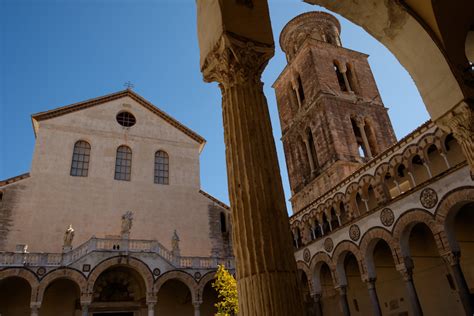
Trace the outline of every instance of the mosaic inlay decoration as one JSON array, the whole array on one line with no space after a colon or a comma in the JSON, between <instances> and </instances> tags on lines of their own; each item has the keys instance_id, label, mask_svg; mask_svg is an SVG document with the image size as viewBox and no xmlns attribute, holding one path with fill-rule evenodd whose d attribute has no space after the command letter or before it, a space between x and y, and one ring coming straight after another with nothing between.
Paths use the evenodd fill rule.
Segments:
<instances>
[{"instance_id":1,"label":"mosaic inlay decoration","mask_svg":"<svg viewBox=\"0 0 474 316\"><path fill-rule=\"evenodd\" d=\"M333 250L334 244L331 238L326 238L324 242L324 248L327 252L331 252Z\"/></svg>"},{"instance_id":2,"label":"mosaic inlay decoration","mask_svg":"<svg viewBox=\"0 0 474 316\"><path fill-rule=\"evenodd\" d=\"M311 259L311 255L309 250L306 247L303 252L303 258L305 262L309 263L310 259Z\"/></svg>"},{"instance_id":3,"label":"mosaic inlay decoration","mask_svg":"<svg viewBox=\"0 0 474 316\"><path fill-rule=\"evenodd\" d=\"M201 279L202 276L200 272L196 272L194 275L195 280L197 280Z\"/></svg>"},{"instance_id":4,"label":"mosaic inlay decoration","mask_svg":"<svg viewBox=\"0 0 474 316\"><path fill-rule=\"evenodd\" d=\"M436 205L438 201L438 197L435 191L431 188L426 188L421 192L420 197L420 201L423 207L428 208L432 208Z\"/></svg>"},{"instance_id":5,"label":"mosaic inlay decoration","mask_svg":"<svg viewBox=\"0 0 474 316\"><path fill-rule=\"evenodd\" d=\"M361 231L360 233L360 229L358 225L352 225L349 230L349 236L353 241L357 241L360 237Z\"/></svg>"},{"instance_id":6,"label":"mosaic inlay decoration","mask_svg":"<svg viewBox=\"0 0 474 316\"><path fill-rule=\"evenodd\" d=\"M156 276L158 276L162 273L161 272L159 268L155 268L153 271L153 275Z\"/></svg>"},{"instance_id":7,"label":"mosaic inlay decoration","mask_svg":"<svg viewBox=\"0 0 474 316\"><path fill-rule=\"evenodd\" d=\"M392 210L388 208L386 208L382 210L380 214L380 219L383 225L387 227L391 226L394 222L395 218L394 214Z\"/></svg>"}]
</instances>

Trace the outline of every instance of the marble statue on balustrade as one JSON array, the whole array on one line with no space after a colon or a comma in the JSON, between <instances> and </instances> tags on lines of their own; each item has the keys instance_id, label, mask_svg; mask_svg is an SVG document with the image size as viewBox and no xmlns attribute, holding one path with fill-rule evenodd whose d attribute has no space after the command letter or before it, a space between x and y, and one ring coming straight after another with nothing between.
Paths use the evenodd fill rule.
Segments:
<instances>
[{"instance_id":1,"label":"marble statue on balustrade","mask_svg":"<svg viewBox=\"0 0 474 316\"><path fill-rule=\"evenodd\" d=\"M172 243L172 251L173 255L178 256L180 255L180 251L179 244L180 240L176 230L175 229L172 238L171 245Z\"/></svg>"},{"instance_id":2,"label":"marble statue on balustrade","mask_svg":"<svg viewBox=\"0 0 474 316\"><path fill-rule=\"evenodd\" d=\"M121 233L121 237L125 239L128 239L130 235L131 227L132 229L133 214L131 211L127 211L123 216L122 214Z\"/></svg>"},{"instance_id":3,"label":"marble statue on balustrade","mask_svg":"<svg viewBox=\"0 0 474 316\"><path fill-rule=\"evenodd\" d=\"M63 252L67 252L71 250L72 250L72 243L74 236L74 230L71 224L70 224L66 231L65 230L63 248Z\"/></svg>"}]
</instances>

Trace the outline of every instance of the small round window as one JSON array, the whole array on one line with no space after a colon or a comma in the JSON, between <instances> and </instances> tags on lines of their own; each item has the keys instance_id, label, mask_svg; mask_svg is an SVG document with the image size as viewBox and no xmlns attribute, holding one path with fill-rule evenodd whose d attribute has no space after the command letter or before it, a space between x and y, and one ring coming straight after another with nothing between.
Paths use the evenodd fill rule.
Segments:
<instances>
[{"instance_id":1,"label":"small round window","mask_svg":"<svg viewBox=\"0 0 474 316\"><path fill-rule=\"evenodd\" d=\"M116 117L118 123L121 125L125 127L130 127L136 124L136 118L131 113L127 112L120 112Z\"/></svg>"}]
</instances>

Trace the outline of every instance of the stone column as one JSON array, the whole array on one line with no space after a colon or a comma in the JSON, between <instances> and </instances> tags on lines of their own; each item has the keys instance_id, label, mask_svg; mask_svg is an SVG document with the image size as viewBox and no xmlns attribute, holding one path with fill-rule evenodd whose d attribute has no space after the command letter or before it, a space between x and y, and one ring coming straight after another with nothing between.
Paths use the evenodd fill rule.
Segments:
<instances>
[{"instance_id":1,"label":"stone column","mask_svg":"<svg viewBox=\"0 0 474 316\"><path fill-rule=\"evenodd\" d=\"M366 133L365 132L365 122L361 119L357 121L357 124L361 133L362 139L366 150L367 156L367 158L372 158L372 154L371 150Z\"/></svg>"},{"instance_id":2,"label":"stone column","mask_svg":"<svg viewBox=\"0 0 474 316\"><path fill-rule=\"evenodd\" d=\"M203 303L199 301L196 302L193 302L194 310L194 316L200 316L200 305Z\"/></svg>"},{"instance_id":3,"label":"stone column","mask_svg":"<svg viewBox=\"0 0 474 316\"><path fill-rule=\"evenodd\" d=\"M41 302L31 302L30 305L31 316L38 316L39 314L39 309L41 305Z\"/></svg>"},{"instance_id":4,"label":"stone column","mask_svg":"<svg viewBox=\"0 0 474 316\"><path fill-rule=\"evenodd\" d=\"M442 255L442 256L452 275L458 292L459 297L463 305L466 315L474 315L474 303L471 297L469 289L467 283L460 265L460 252L449 252Z\"/></svg>"},{"instance_id":5,"label":"stone column","mask_svg":"<svg viewBox=\"0 0 474 316\"><path fill-rule=\"evenodd\" d=\"M401 268L397 268L398 270L401 274L405 282L405 285L408 297L412 310L414 316L422 316L423 314L422 310L413 280L412 273L412 267L407 267L403 264Z\"/></svg>"},{"instance_id":6,"label":"stone column","mask_svg":"<svg viewBox=\"0 0 474 316\"><path fill-rule=\"evenodd\" d=\"M373 310L373 315L376 316L382 316L382 314L378 297L375 284L376 280L375 278L370 278L364 281L366 282L368 288L369 296Z\"/></svg>"},{"instance_id":7,"label":"stone column","mask_svg":"<svg viewBox=\"0 0 474 316\"><path fill-rule=\"evenodd\" d=\"M460 145L467 160L470 166L471 176L474 175L474 117L473 113L474 103L469 104L466 102L462 102L453 110L445 115L437 121L437 124L444 130L449 133L452 133Z\"/></svg>"},{"instance_id":8,"label":"stone column","mask_svg":"<svg viewBox=\"0 0 474 316\"><path fill-rule=\"evenodd\" d=\"M88 316L89 314L88 310L89 308L90 302L81 302L81 315L84 316Z\"/></svg>"},{"instance_id":9,"label":"stone column","mask_svg":"<svg viewBox=\"0 0 474 316\"><path fill-rule=\"evenodd\" d=\"M318 316L323 316L322 312L321 301L322 294L320 293L313 293L312 296L314 301L314 305L315 315Z\"/></svg>"},{"instance_id":10,"label":"stone column","mask_svg":"<svg viewBox=\"0 0 474 316\"><path fill-rule=\"evenodd\" d=\"M342 285L335 288L338 290L340 297L340 305L344 316L350 316L350 311L348 302L347 297L347 287L346 285Z\"/></svg>"},{"instance_id":11,"label":"stone column","mask_svg":"<svg viewBox=\"0 0 474 316\"><path fill-rule=\"evenodd\" d=\"M315 166L313 158L312 153L308 139L304 138L305 148L306 146L307 158L308 160L310 165L311 173L314 173L315 171Z\"/></svg>"},{"instance_id":12,"label":"stone column","mask_svg":"<svg viewBox=\"0 0 474 316\"><path fill-rule=\"evenodd\" d=\"M260 79L261 73L274 52L274 47L237 36L225 31L213 49L207 56L201 68L206 82L217 81L222 92L222 99L224 134L229 191L232 213L234 254L236 259L237 283L239 298L239 315L244 316L248 315L271 316L304 315L302 299L298 285L296 263L294 257L289 224L272 130L266 99L263 93L263 85ZM219 2L219 5L231 5L236 2ZM254 8L262 8L264 2L260 2ZM265 15L257 15L259 19L265 19ZM246 22L241 20L239 25Z\"/></svg>"},{"instance_id":13,"label":"stone column","mask_svg":"<svg viewBox=\"0 0 474 316\"><path fill-rule=\"evenodd\" d=\"M155 314L155 308L156 302L147 302L148 311L147 315L150 316L154 316Z\"/></svg>"},{"instance_id":14,"label":"stone column","mask_svg":"<svg viewBox=\"0 0 474 316\"><path fill-rule=\"evenodd\" d=\"M428 164L428 162L427 164L424 160L423 163L423 165L427 171L427 172L429 176L429 178L432 178L432 175L431 170Z\"/></svg>"}]
</instances>

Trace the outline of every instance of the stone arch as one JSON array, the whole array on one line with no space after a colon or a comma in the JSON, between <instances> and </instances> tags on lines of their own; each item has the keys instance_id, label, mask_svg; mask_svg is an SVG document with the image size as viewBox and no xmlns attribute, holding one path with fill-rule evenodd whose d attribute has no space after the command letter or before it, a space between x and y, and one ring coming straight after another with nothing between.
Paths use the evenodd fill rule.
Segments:
<instances>
[{"instance_id":1,"label":"stone arch","mask_svg":"<svg viewBox=\"0 0 474 316\"><path fill-rule=\"evenodd\" d=\"M427 152L428 148L432 145L435 145L437 149L440 153L444 150L442 145L441 142L441 138L436 135L433 133L430 134L426 134L418 141L417 146L422 150L425 157L428 157Z\"/></svg>"},{"instance_id":2,"label":"stone arch","mask_svg":"<svg viewBox=\"0 0 474 316\"><path fill-rule=\"evenodd\" d=\"M435 220L437 224L442 225L445 231L441 236L446 238L452 250L459 251L459 246L454 235L453 227L454 223L455 216L458 210L464 205L471 202L474 202L474 187L469 186L465 187L458 188L449 192L443 196L435 212Z\"/></svg>"},{"instance_id":3,"label":"stone arch","mask_svg":"<svg viewBox=\"0 0 474 316\"><path fill-rule=\"evenodd\" d=\"M216 271L211 271L202 276L198 283L196 287L196 297L200 300L202 300L204 289L207 283L215 279L215 277Z\"/></svg>"},{"instance_id":4,"label":"stone arch","mask_svg":"<svg viewBox=\"0 0 474 316\"><path fill-rule=\"evenodd\" d=\"M444 195L439 203L437 208L435 212L435 216L436 222L443 225L450 212L455 206L457 204L461 201L474 201L474 186L469 186L467 187L462 187L455 190L451 191Z\"/></svg>"},{"instance_id":5,"label":"stone arch","mask_svg":"<svg viewBox=\"0 0 474 316\"><path fill-rule=\"evenodd\" d=\"M359 246L360 252L363 259L367 268L367 273L369 277L374 278L376 277L373 256L374 249L376 245L379 240L384 240L389 246L393 256L395 264L398 264L399 262L397 253L398 241L394 239L390 232L386 229L381 227L374 227L365 232L361 239Z\"/></svg>"},{"instance_id":6,"label":"stone arch","mask_svg":"<svg viewBox=\"0 0 474 316\"><path fill-rule=\"evenodd\" d=\"M191 293L192 300L193 302L200 301L201 297L197 295L199 295L199 289L198 284L193 277L189 274L183 271L178 270L174 270L166 273L160 276L156 281L153 286L153 293L157 294L162 286L168 281L173 279L181 281L182 283L186 285ZM202 282L202 278L201 280L200 282Z\"/></svg>"},{"instance_id":7,"label":"stone arch","mask_svg":"<svg viewBox=\"0 0 474 316\"><path fill-rule=\"evenodd\" d=\"M413 14L397 1L385 1L381 4L377 1L360 1L344 0L335 2L331 0L306 0L307 2L320 5L343 16L354 23L360 26L384 45L392 52L412 77L433 120L435 121L469 95L463 93L462 79L457 77L451 68L446 56L440 48L443 47L430 31L425 28ZM423 55L418 54L417 51L424 51Z\"/></svg>"},{"instance_id":8,"label":"stone arch","mask_svg":"<svg viewBox=\"0 0 474 316\"><path fill-rule=\"evenodd\" d=\"M38 290L38 301L42 303L46 289L50 284L56 280L61 279L67 279L73 281L78 287L80 291L82 297L87 295L87 280L84 275L80 272L74 269L63 267L65 268L59 268L52 271L45 275L41 280Z\"/></svg>"},{"instance_id":9,"label":"stone arch","mask_svg":"<svg viewBox=\"0 0 474 316\"><path fill-rule=\"evenodd\" d=\"M362 258L361 253L357 245L352 242L345 240L340 243L336 246L334 251L332 255L332 260L334 264L336 277L338 285L347 285L347 280L345 275L344 266L344 262L345 258L348 253L352 253L355 257L357 261L359 269L361 275L365 275L366 271L365 267L362 263Z\"/></svg>"},{"instance_id":10,"label":"stone arch","mask_svg":"<svg viewBox=\"0 0 474 316\"><path fill-rule=\"evenodd\" d=\"M39 286L39 281L35 274L31 270L23 268L6 268L8 269L1 270L0 273L0 280L3 280L12 277L18 277L23 279L28 282L31 288L31 302L36 302L37 300L37 290Z\"/></svg>"},{"instance_id":11,"label":"stone arch","mask_svg":"<svg viewBox=\"0 0 474 316\"><path fill-rule=\"evenodd\" d=\"M391 176L393 176L392 171L390 167L389 163L385 162L378 166L374 174L375 177L377 182L383 182L385 176L388 172Z\"/></svg>"},{"instance_id":12,"label":"stone arch","mask_svg":"<svg viewBox=\"0 0 474 316\"><path fill-rule=\"evenodd\" d=\"M403 156L403 161L404 163L409 169L412 168L412 158L417 155L419 155L421 159L425 159L424 153L423 152L419 146L415 144L412 144L407 147L404 150L402 154Z\"/></svg>"},{"instance_id":13,"label":"stone arch","mask_svg":"<svg viewBox=\"0 0 474 316\"><path fill-rule=\"evenodd\" d=\"M408 240L412 229L415 225L419 223L423 223L427 225L433 234L435 240L438 248L441 253L446 246L441 238L444 234L444 230L442 226L436 223L435 219L433 215L427 211L422 209L413 209L407 211L402 215L398 218L393 227L392 234L395 240L399 242L399 246L402 256L408 256L409 254Z\"/></svg>"},{"instance_id":14,"label":"stone arch","mask_svg":"<svg viewBox=\"0 0 474 316\"><path fill-rule=\"evenodd\" d=\"M321 292L321 283L319 277L320 277L321 267L324 263L329 267L330 271L334 271L334 265L331 259L327 253L323 252L317 252L312 258L310 262L309 269L308 280L311 280L313 291L317 293ZM335 285L334 276L332 272L331 273L332 280Z\"/></svg>"},{"instance_id":15,"label":"stone arch","mask_svg":"<svg viewBox=\"0 0 474 316\"><path fill-rule=\"evenodd\" d=\"M390 170L390 171L392 175L396 175L396 173L395 169L400 163L404 163L405 165L405 162L402 154L397 154L392 157L389 162Z\"/></svg>"},{"instance_id":16,"label":"stone arch","mask_svg":"<svg viewBox=\"0 0 474 316\"><path fill-rule=\"evenodd\" d=\"M153 284L154 280L153 275L147 265L138 259L131 257L117 256L105 260L98 264L91 272L88 277L87 288L87 293L91 295L93 292L94 285L98 277L106 270L112 267L117 266L123 266L131 268L137 272L142 278L144 282L146 287L147 295L153 291Z\"/></svg>"}]
</instances>

